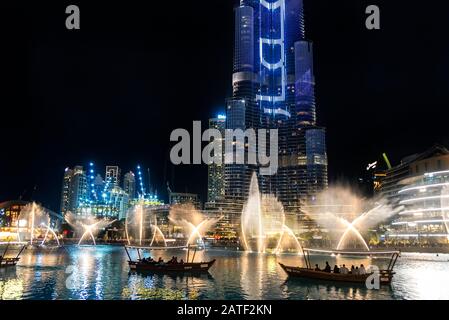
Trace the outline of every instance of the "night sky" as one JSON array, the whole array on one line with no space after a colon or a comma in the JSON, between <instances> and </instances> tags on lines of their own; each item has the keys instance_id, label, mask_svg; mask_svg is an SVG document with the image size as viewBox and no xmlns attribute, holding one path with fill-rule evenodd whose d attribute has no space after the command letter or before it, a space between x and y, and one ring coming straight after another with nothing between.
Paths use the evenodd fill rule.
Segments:
<instances>
[{"instance_id":1,"label":"night sky","mask_svg":"<svg viewBox=\"0 0 449 320\"><path fill-rule=\"evenodd\" d=\"M168 160L170 132L177 127L192 130L192 120L202 120L205 128L208 119L224 109L225 100L231 93L232 60L234 31L233 14L234 0L174 1L129 1L116 3L108 1L52 1L15 4L0 3L1 67L0 73L2 78L0 125L0 201L22 198L36 200L56 211L59 207L62 176L65 167L94 161L103 175L104 165L119 165L124 172L135 168L137 164L150 168L153 182L161 195L165 194L165 180L174 181L174 190L199 193L205 200L207 185L207 167L198 165L172 168ZM449 111L449 7L440 0L416 1L304 0L306 9L306 35L314 41L317 108L319 124L327 127L327 137L330 181L354 182L368 163L378 159L386 151L394 165L404 156L422 151L436 143L449 146L448 117ZM381 31L368 31L365 27L365 9L368 4L378 4L381 10ZM65 7L70 4L78 4L81 12L81 30L68 31L65 27Z\"/></svg>"}]
</instances>

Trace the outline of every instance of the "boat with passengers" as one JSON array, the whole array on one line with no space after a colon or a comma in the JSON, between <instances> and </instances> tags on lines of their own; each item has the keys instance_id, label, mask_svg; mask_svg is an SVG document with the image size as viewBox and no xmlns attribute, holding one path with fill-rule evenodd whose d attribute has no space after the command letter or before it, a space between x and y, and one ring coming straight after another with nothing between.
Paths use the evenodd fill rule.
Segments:
<instances>
[{"instance_id":1,"label":"boat with passengers","mask_svg":"<svg viewBox=\"0 0 449 320\"><path fill-rule=\"evenodd\" d=\"M128 263L131 271L142 271L160 273L171 273L176 272L180 273L191 272L208 272L216 260L215 259L205 262L194 262L197 250L197 246L188 245L190 246L174 247L154 247L132 246L125 246L125 250L129 259ZM187 249L187 254L186 261L167 261L169 262L162 261L158 261L143 257L143 251L178 249ZM136 259L131 259L130 250L136 250L138 258ZM194 253L191 254L192 248Z\"/></svg>"},{"instance_id":2,"label":"boat with passengers","mask_svg":"<svg viewBox=\"0 0 449 320\"><path fill-rule=\"evenodd\" d=\"M397 260L400 255L400 251L379 251L359 252L335 250L307 249L303 248L303 255L306 267L289 266L279 263L282 268L288 275L290 277L338 282L355 283L365 283L368 278L376 272L378 272L379 280L380 284L390 284L395 273L393 270ZM313 268L310 262L310 252L314 252L320 254L343 255L350 256L374 257L385 256L389 257L389 263L387 268L374 271L370 271L364 274L349 273L345 274L341 273L328 272L321 270L317 270Z\"/></svg>"},{"instance_id":3,"label":"boat with passengers","mask_svg":"<svg viewBox=\"0 0 449 320\"><path fill-rule=\"evenodd\" d=\"M14 242L8 241L10 242L2 243L6 245L5 248L0 256L0 268L5 268L12 267L16 266L20 259L20 256L23 251L26 247L27 246L27 242ZM18 255L14 254L13 256L8 257L8 250L13 251L9 249L13 246L14 247L15 246L18 251Z\"/></svg>"}]
</instances>

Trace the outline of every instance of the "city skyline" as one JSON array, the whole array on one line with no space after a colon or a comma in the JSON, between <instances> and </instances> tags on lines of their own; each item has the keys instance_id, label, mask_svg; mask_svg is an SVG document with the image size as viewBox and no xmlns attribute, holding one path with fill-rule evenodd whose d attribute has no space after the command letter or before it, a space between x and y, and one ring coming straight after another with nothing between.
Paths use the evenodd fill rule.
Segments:
<instances>
[{"instance_id":1,"label":"city skyline","mask_svg":"<svg viewBox=\"0 0 449 320\"><path fill-rule=\"evenodd\" d=\"M165 317L219 318L248 315L275 316L293 307L292 315L311 301L352 301L449 300L449 136L447 128L449 105L449 4L439 1L416 4L408 0L208 0L111 3L111 1L2 3L2 72L6 85L2 86L0 145L0 300L38 301L121 301L145 300L147 312L161 300L171 300L162 309ZM345 304L352 314L363 314Z\"/></svg>"},{"instance_id":2,"label":"city skyline","mask_svg":"<svg viewBox=\"0 0 449 320\"><path fill-rule=\"evenodd\" d=\"M55 210L59 205L59 187L64 167L84 163L116 163L123 167L133 167L136 160L153 170L158 190L164 190L166 181L175 173L176 190L197 193L205 200L207 192L207 166L172 169L166 160L169 147L169 131L179 127L188 129L190 120L202 120L204 126L208 119L225 109L225 99L231 92L230 82L232 65L233 8L238 4L219 0L214 18L206 14L209 8L199 5L195 9L181 3L173 12L178 22L153 34L150 26L156 26L162 21L154 16L150 18L133 11L108 9L113 17L121 16L121 20L110 33L101 27L101 15L93 4L83 10L84 26L96 32L94 36L83 31L78 35L67 35L55 15L59 7L27 7L48 18L45 25L34 15L30 22L37 26L31 36L37 41L47 33L60 49L74 54L63 58L51 50L53 45L45 41L30 45L31 71L27 80L18 78L14 66L19 57L8 56L12 64L4 70L18 88L6 91L6 98L14 108L7 111L10 117L21 120L13 123L18 136L2 141L5 150L15 150L18 159L2 158L0 173L5 182L0 188L0 195L4 200L22 197L35 199ZM319 124L327 127L330 182L342 177L353 183L367 164L386 151L393 163L398 163L401 157L426 148L436 142L448 145L444 130L443 101L448 101L444 71L448 66L443 54L448 50L446 43L440 43L435 39L427 39L427 45L441 50L428 50L413 43L415 37L425 38L425 32L418 29L411 31L395 22L415 13L413 5L404 9L398 4L385 4L381 31L369 32L364 27L363 4L339 5L324 1L305 1L307 36L314 41L315 71ZM194 81L183 81L172 100L162 99L170 94L167 84L168 75L182 69ZM184 57L172 54L164 58L168 51L150 49L159 41L171 49L184 46ZM196 40L175 38L176 32L182 24L197 35ZM431 60L438 60L439 69L414 68L415 61ZM433 124L421 121L420 104L434 111ZM190 61L201 61L206 66L207 77L196 72ZM436 30L445 22L441 19L428 20L429 28ZM101 39L90 54L81 48L92 45L98 34ZM91 70L94 83L82 84L87 70ZM113 73L107 71L112 61L123 61ZM197 100L199 87L205 88L208 94ZM165 69L150 62L158 59L165 61ZM18 27L19 34L28 34L27 24ZM114 139L109 139L107 133L122 128ZM78 114L76 127L66 117ZM33 116L19 116L19 110L29 110ZM146 123L155 117L159 119L148 130ZM409 81L411 74L418 79L427 79L418 83ZM4 138L11 125L7 124L1 128ZM202 183L190 182L192 176L200 176ZM18 39L11 38L19 47L27 46ZM419 128L427 134L410 133L414 128ZM57 79L63 79L67 90L59 86ZM39 83L39 87L27 87L26 82ZM181 101L188 101L191 107L183 109ZM384 84L382 92L376 86L381 80ZM127 81L115 83L116 75ZM151 74L157 75L161 81L153 81ZM190 14L188 18L180 13L184 10ZM351 162L344 155L351 153ZM375 124L382 119L382 126ZM405 113L408 121L403 123Z\"/></svg>"}]
</instances>

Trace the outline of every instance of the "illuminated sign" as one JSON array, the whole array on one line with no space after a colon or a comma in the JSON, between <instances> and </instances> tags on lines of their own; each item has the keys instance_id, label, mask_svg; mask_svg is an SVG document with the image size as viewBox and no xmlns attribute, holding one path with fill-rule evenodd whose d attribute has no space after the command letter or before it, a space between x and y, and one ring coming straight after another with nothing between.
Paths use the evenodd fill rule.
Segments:
<instances>
[{"instance_id":1,"label":"illuminated sign","mask_svg":"<svg viewBox=\"0 0 449 320\"><path fill-rule=\"evenodd\" d=\"M262 92L256 96L258 101L267 102L271 104L270 108L264 108L265 113L278 114L284 114L290 116L289 112L280 112L272 105L278 102L284 102L286 97L286 74L285 51L285 0L278 0L274 2L269 2L265 0L260 0L263 22L261 25L261 34L259 44L259 52L261 64L260 74L267 74L273 77L280 77L281 81L281 86L274 91L272 86L268 88L268 92ZM271 81L277 82L273 78ZM271 107L273 110L269 111Z\"/></svg>"}]
</instances>

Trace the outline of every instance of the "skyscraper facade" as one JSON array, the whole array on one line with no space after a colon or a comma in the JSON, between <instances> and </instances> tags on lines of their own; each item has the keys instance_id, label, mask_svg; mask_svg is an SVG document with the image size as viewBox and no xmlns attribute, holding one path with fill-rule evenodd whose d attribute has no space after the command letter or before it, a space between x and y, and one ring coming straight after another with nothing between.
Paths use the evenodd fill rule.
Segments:
<instances>
[{"instance_id":1,"label":"skyscraper facade","mask_svg":"<svg viewBox=\"0 0 449 320\"><path fill-rule=\"evenodd\" d=\"M224 164L217 164L213 163L208 166L208 202L214 202L220 199L224 198L225 193L224 184L224 174L225 170L224 168ZM214 129L220 132L223 138L225 134L226 116L222 115L218 115L217 117L209 120L209 129ZM224 139L221 139L220 142L223 147L224 145Z\"/></svg>"},{"instance_id":2,"label":"skyscraper facade","mask_svg":"<svg viewBox=\"0 0 449 320\"><path fill-rule=\"evenodd\" d=\"M297 211L303 202L313 201L314 194L327 187L327 160L325 138L325 129L316 126L315 87L313 64L313 44L305 38L303 0L241 0L239 5L235 10L235 38L233 88L233 95L227 102L226 129L277 129L279 137L278 147L279 169L274 176L263 176L259 178L261 192L275 194L289 211ZM225 186L226 196L246 199L252 172L258 170L250 165L236 165L232 164L225 167Z\"/></svg>"},{"instance_id":3,"label":"skyscraper facade","mask_svg":"<svg viewBox=\"0 0 449 320\"><path fill-rule=\"evenodd\" d=\"M123 188L124 190L128 195L130 199L134 199L136 196L136 180L135 175L134 173L130 171L124 175Z\"/></svg>"},{"instance_id":4,"label":"skyscraper facade","mask_svg":"<svg viewBox=\"0 0 449 320\"><path fill-rule=\"evenodd\" d=\"M106 166L106 175L105 173L106 181L108 181L109 182L111 186L118 186L120 185L121 177L121 171L119 167L117 166Z\"/></svg>"}]
</instances>

